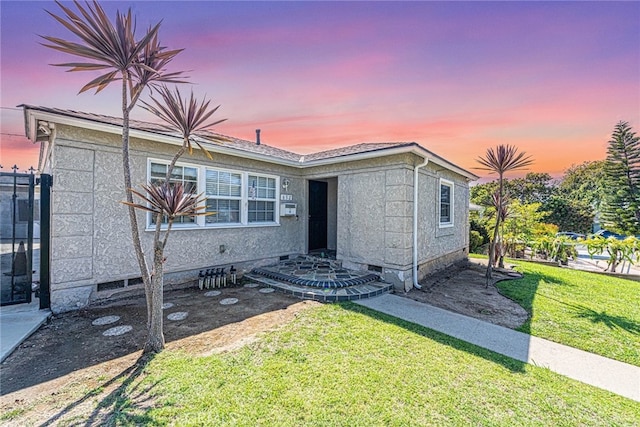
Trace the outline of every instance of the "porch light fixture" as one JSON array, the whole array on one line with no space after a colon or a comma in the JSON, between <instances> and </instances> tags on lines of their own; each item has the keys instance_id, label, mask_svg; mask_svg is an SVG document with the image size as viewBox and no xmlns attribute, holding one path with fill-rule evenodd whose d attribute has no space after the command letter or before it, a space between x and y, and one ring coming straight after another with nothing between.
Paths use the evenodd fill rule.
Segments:
<instances>
[{"instance_id":1,"label":"porch light fixture","mask_svg":"<svg viewBox=\"0 0 640 427\"><path fill-rule=\"evenodd\" d=\"M288 178L284 178L282 181L282 187L285 192L289 190L288 189L290 185L290 180Z\"/></svg>"}]
</instances>

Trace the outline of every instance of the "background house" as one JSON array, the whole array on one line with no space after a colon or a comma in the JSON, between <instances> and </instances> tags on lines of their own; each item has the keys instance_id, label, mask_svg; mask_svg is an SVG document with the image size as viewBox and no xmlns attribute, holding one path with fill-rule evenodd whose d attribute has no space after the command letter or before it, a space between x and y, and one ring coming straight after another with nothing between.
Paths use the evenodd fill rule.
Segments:
<instances>
[{"instance_id":1,"label":"background house","mask_svg":"<svg viewBox=\"0 0 640 427\"><path fill-rule=\"evenodd\" d=\"M213 161L197 151L180 159L172 179L183 182L195 193L205 193L207 208L215 215L184 219L175 225L167 247L166 283L175 283L193 279L201 268L234 265L240 272L316 250L332 250L346 268L377 271L398 290L408 291L418 278L430 271L466 258L468 248L469 181L477 177L414 143L387 143L363 144L307 155L300 155L259 143L231 138L226 143L211 143L204 133L199 141L213 153ZM87 305L91 300L141 283L129 235L127 208L119 202L125 198L122 181L121 120L116 118L44 107L24 106L27 137L42 144L39 171L53 175L51 233L51 303L54 313ZM164 177L168 163L182 141L180 137L155 124L131 121L131 151L133 182L139 184ZM152 239L152 217L139 214L144 247L148 252Z\"/></svg>"}]
</instances>

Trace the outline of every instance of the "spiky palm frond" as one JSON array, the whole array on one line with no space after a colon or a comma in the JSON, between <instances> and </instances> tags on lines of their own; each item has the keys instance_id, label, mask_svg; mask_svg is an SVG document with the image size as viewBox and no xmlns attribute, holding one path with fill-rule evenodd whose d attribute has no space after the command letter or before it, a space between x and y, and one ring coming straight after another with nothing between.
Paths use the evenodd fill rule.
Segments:
<instances>
[{"instance_id":1,"label":"spiky palm frond","mask_svg":"<svg viewBox=\"0 0 640 427\"><path fill-rule=\"evenodd\" d=\"M185 147L191 155L193 150L192 142L205 152L209 158L212 158L211 154L196 140L192 138L195 133L225 121L227 119L223 119L211 122L207 122L212 115L218 110L219 106L209 109L210 101L204 99L200 102L195 98L192 91L189 98L183 98L178 88L175 88L175 93L162 84L157 91L161 98L155 98L152 94L150 97L154 105L142 101L142 107L166 122L168 128L178 131L183 138ZM225 138L208 136L208 139L222 141L226 140Z\"/></svg>"},{"instance_id":2,"label":"spiky palm frond","mask_svg":"<svg viewBox=\"0 0 640 427\"><path fill-rule=\"evenodd\" d=\"M137 84L130 90L134 97L145 87L149 87L152 89L157 86L157 83L186 83L187 76L184 76L182 71L176 72L167 72L166 67L173 59L177 55L185 49L166 50L159 43L157 31L153 38L146 44L144 49L140 56L138 65L131 70Z\"/></svg>"},{"instance_id":3,"label":"spiky palm frond","mask_svg":"<svg viewBox=\"0 0 640 427\"><path fill-rule=\"evenodd\" d=\"M88 59L90 62L77 62L54 64L55 66L68 67L68 72L106 70L110 71L94 79L81 88L80 93L94 88L97 94L111 83L123 79L123 74L129 72L141 82L141 75L148 80L174 82L181 72L163 74L163 67L181 50L165 51L156 40L160 24L150 27L146 34L137 42L135 38L136 25L130 8L126 15L117 11L115 24L110 21L105 11L96 0L91 4L87 2L85 8L78 1L73 0L79 14L57 1L56 2L65 14L60 16L48 11L46 12L78 38L79 42L70 41L50 36L39 36L49 43L41 43L46 47L72 55ZM151 62L148 58L155 58Z\"/></svg>"},{"instance_id":4,"label":"spiky palm frond","mask_svg":"<svg viewBox=\"0 0 640 427\"><path fill-rule=\"evenodd\" d=\"M184 187L181 183L170 183L165 182L155 185L156 184L141 185L147 194L131 189L127 190L144 201L144 204L134 203L123 201L122 203L129 206L156 214L160 214L171 219L181 216L191 216L206 215L211 214L203 210L207 209L203 203L205 199L202 194L196 196L185 192Z\"/></svg>"},{"instance_id":5,"label":"spiky palm frond","mask_svg":"<svg viewBox=\"0 0 640 427\"><path fill-rule=\"evenodd\" d=\"M497 216L499 214L500 222L504 222L510 215L511 211L510 207L511 199L508 193L505 193L501 196L498 189L491 195L491 206L496 210Z\"/></svg>"},{"instance_id":6,"label":"spiky palm frond","mask_svg":"<svg viewBox=\"0 0 640 427\"><path fill-rule=\"evenodd\" d=\"M476 169L489 171L492 173L497 173L502 176L504 173L525 168L533 163L531 156L527 156L525 152L518 153L517 147L509 145L499 145L495 148L488 148L485 157L480 157L475 160L483 166L474 168Z\"/></svg>"}]
</instances>

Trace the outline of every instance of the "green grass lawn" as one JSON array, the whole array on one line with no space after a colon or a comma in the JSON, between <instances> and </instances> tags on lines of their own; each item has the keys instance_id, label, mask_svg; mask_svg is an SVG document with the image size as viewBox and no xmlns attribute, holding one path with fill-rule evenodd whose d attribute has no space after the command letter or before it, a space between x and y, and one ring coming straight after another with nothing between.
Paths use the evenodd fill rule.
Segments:
<instances>
[{"instance_id":1,"label":"green grass lawn","mask_svg":"<svg viewBox=\"0 0 640 427\"><path fill-rule=\"evenodd\" d=\"M294 322L248 346L229 353L204 357L166 351L155 358L145 367L142 381L131 382L123 391L99 404L112 410L118 425L161 425L322 426L505 425L573 426L578 425L640 425L640 405L636 402L560 376L548 370L524 364L418 326L348 303L319 306L303 312Z\"/></svg>"},{"instance_id":2,"label":"green grass lawn","mask_svg":"<svg viewBox=\"0 0 640 427\"><path fill-rule=\"evenodd\" d=\"M530 313L531 317L519 330L543 338L635 365L640 367L640 282L612 277L599 274L544 265L518 260L509 260L509 263L517 265L516 269L524 274L524 279L503 281L496 284L501 293L519 303Z\"/></svg>"}]
</instances>

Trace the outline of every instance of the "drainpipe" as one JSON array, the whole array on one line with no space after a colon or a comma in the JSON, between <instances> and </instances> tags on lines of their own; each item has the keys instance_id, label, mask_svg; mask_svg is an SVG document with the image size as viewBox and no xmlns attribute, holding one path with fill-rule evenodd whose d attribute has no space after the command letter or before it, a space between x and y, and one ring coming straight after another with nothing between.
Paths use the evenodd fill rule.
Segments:
<instances>
[{"instance_id":1,"label":"drainpipe","mask_svg":"<svg viewBox=\"0 0 640 427\"><path fill-rule=\"evenodd\" d=\"M419 169L422 168L428 164L428 158L425 157L422 163L414 167L414 183L413 212L413 286L417 289L422 289L422 286L418 282L418 208L418 191Z\"/></svg>"}]
</instances>

